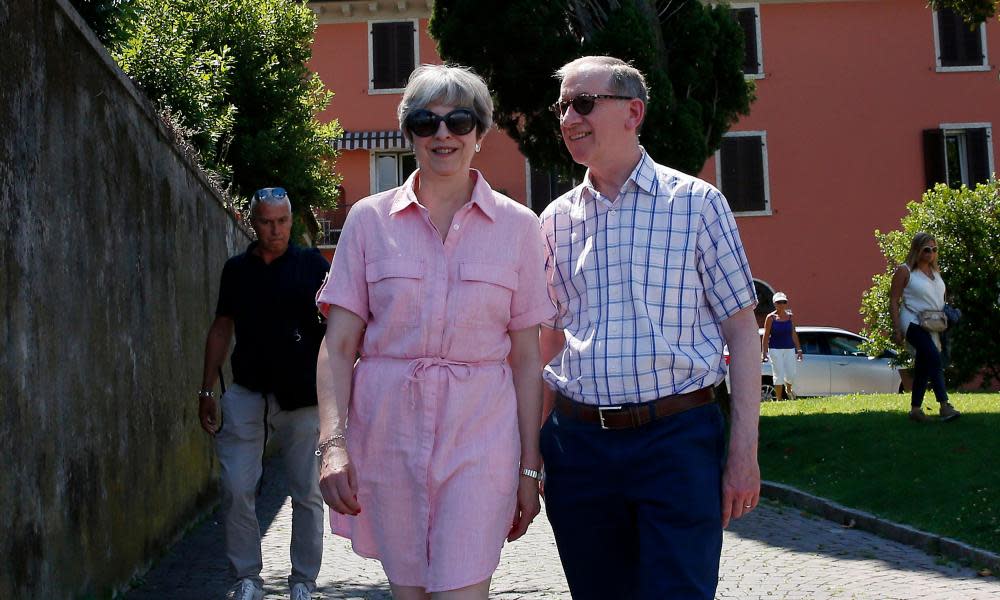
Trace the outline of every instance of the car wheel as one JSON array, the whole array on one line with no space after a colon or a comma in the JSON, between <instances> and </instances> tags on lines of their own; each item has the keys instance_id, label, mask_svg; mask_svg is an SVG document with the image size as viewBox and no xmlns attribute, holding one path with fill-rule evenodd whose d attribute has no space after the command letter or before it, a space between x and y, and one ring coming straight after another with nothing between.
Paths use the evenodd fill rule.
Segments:
<instances>
[{"instance_id":1,"label":"car wheel","mask_svg":"<svg viewBox=\"0 0 1000 600\"><path fill-rule=\"evenodd\" d=\"M761 401L764 402L775 401L775 391L771 381L769 380L762 380L761 391Z\"/></svg>"}]
</instances>

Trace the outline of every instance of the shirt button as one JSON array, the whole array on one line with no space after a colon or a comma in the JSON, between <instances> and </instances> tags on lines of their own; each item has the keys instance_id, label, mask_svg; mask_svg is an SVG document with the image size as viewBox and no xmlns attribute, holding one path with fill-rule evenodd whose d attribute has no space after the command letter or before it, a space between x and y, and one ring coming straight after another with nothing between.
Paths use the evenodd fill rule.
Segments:
<instances>
[{"instance_id":1,"label":"shirt button","mask_svg":"<svg viewBox=\"0 0 1000 600\"><path fill-rule=\"evenodd\" d=\"M453 230L459 230L460 226L458 224L454 224L453 226Z\"/></svg>"},{"instance_id":2,"label":"shirt button","mask_svg":"<svg viewBox=\"0 0 1000 600\"><path fill-rule=\"evenodd\" d=\"M616 216L616 210L611 210L610 213L611 216Z\"/></svg>"}]
</instances>

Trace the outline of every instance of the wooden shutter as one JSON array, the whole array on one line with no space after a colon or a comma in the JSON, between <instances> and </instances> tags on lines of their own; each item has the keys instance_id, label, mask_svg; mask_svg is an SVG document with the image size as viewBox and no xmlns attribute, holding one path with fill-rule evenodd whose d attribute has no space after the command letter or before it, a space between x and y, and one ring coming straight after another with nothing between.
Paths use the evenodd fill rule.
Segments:
<instances>
[{"instance_id":1,"label":"wooden shutter","mask_svg":"<svg viewBox=\"0 0 1000 600\"><path fill-rule=\"evenodd\" d=\"M991 141L986 128L974 128L966 130L967 155L969 178L969 187L973 187L978 183L985 183L991 175L991 166L989 162L989 145Z\"/></svg>"},{"instance_id":2,"label":"wooden shutter","mask_svg":"<svg viewBox=\"0 0 1000 600\"><path fill-rule=\"evenodd\" d=\"M759 56L757 40L756 10L752 8L745 8L743 9L733 9L733 15L742 28L744 36L744 49L745 53L743 71L744 74L758 74L760 70Z\"/></svg>"},{"instance_id":3,"label":"wooden shutter","mask_svg":"<svg viewBox=\"0 0 1000 600\"><path fill-rule=\"evenodd\" d=\"M412 22L401 22L395 24L395 60L394 87L399 88L405 87L409 76L415 67L414 58L414 41L415 29Z\"/></svg>"},{"instance_id":4,"label":"wooden shutter","mask_svg":"<svg viewBox=\"0 0 1000 600\"><path fill-rule=\"evenodd\" d=\"M979 66L984 64L981 33L980 32L981 24L972 29L960 16L950 9L942 9L937 12L938 38L940 49L939 59L942 67Z\"/></svg>"},{"instance_id":5,"label":"wooden shutter","mask_svg":"<svg viewBox=\"0 0 1000 600\"><path fill-rule=\"evenodd\" d=\"M405 87L408 78L414 67L414 38L415 30L412 22L372 23L372 54L373 74L372 85L373 89L395 89Z\"/></svg>"},{"instance_id":6,"label":"wooden shutter","mask_svg":"<svg viewBox=\"0 0 1000 600\"><path fill-rule=\"evenodd\" d=\"M923 130L923 140L925 179L926 189L931 189L938 183L947 183L946 161L944 139L944 132L939 129Z\"/></svg>"},{"instance_id":7,"label":"wooden shutter","mask_svg":"<svg viewBox=\"0 0 1000 600\"><path fill-rule=\"evenodd\" d=\"M762 211L766 209L766 203L763 166L763 138L759 136L731 136L723 138L720 150L721 175L720 180L722 191L734 212Z\"/></svg>"}]
</instances>

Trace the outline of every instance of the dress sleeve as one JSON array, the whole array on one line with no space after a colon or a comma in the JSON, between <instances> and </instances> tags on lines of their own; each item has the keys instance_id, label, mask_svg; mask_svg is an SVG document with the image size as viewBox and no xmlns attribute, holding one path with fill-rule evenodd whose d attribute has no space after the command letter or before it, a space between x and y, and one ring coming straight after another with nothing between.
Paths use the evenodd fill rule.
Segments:
<instances>
[{"instance_id":1,"label":"dress sleeve","mask_svg":"<svg viewBox=\"0 0 1000 600\"><path fill-rule=\"evenodd\" d=\"M713 188L706 194L705 205L697 237L698 266L708 305L720 322L745 308L756 306L757 302L750 268L733 215L724 196Z\"/></svg>"},{"instance_id":2,"label":"dress sleeve","mask_svg":"<svg viewBox=\"0 0 1000 600\"><path fill-rule=\"evenodd\" d=\"M365 274L365 253L363 236L362 213L356 206L354 210L349 211L335 252L330 270L325 283L320 287L316 300L317 305L323 316L328 316L330 305L337 305L354 313L367 323L369 318L368 290Z\"/></svg>"},{"instance_id":3,"label":"dress sleeve","mask_svg":"<svg viewBox=\"0 0 1000 600\"><path fill-rule=\"evenodd\" d=\"M518 286L511 298L511 319L507 329L514 331L537 325L550 320L555 315L555 310L549 297L546 283L545 264L546 264L544 243L538 223L533 217L527 217L525 223L518 266Z\"/></svg>"}]
</instances>

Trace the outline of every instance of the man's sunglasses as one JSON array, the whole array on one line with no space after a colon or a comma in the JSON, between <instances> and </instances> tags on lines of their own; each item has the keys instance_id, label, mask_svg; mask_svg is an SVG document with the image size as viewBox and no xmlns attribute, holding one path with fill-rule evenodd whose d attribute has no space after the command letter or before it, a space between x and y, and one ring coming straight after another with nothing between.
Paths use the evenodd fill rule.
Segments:
<instances>
[{"instance_id":1,"label":"man's sunglasses","mask_svg":"<svg viewBox=\"0 0 1000 600\"><path fill-rule=\"evenodd\" d=\"M938 248L936 247L923 247L921 252L928 253L936 253L938 252Z\"/></svg>"},{"instance_id":2,"label":"man's sunglasses","mask_svg":"<svg viewBox=\"0 0 1000 600\"><path fill-rule=\"evenodd\" d=\"M450 132L455 135L466 135L478 126L478 120L472 111L463 108L454 110L442 116L427 110L418 110L408 115L404 123L407 130L419 137L428 137L433 135L438 131L440 123L443 121Z\"/></svg>"},{"instance_id":3,"label":"man's sunglasses","mask_svg":"<svg viewBox=\"0 0 1000 600\"><path fill-rule=\"evenodd\" d=\"M259 200L264 200L268 198L274 198L280 200L288 197L285 188L276 187L272 188L263 188L254 193Z\"/></svg>"},{"instance_id":4,"label":"man's sunglasses","mask_svg":"<svg viewBox=\"0 0 1000 600\"><path fill-rule=\"evenodd\" d=\"M593 94L584 93L578 95L571 100L560 100L551 105L551 109L556 116L561 119L565 115L570 105L580 115L587 115L591 113L597 100L602 99L625 100L630 100L634 99L633 97L617 95Z\"/></svg>"}]
</instances>

